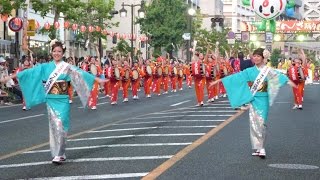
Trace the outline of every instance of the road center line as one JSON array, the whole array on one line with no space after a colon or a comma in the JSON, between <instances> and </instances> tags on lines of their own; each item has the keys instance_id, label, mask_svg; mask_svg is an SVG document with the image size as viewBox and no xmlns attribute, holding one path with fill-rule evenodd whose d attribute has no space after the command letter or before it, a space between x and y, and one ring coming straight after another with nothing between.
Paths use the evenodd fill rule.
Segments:
<instances>
[{"instance_id":1,"label":"road center line","mask_svg":"<svg viewBox=\"0 0 320 180\"><path fill-rule=\"evenodd\" d=\"M44 114L37 114L39 115L28 116L14 119L2 121L1 120L0 124L7 123L11 122L18 121L31 118L42 116L44 116Z\"/></svg>"},{"instance_id":2,"label":"road center line","mask_svg":"<svg viewBox=\"0 0 320 180\"><path fill-rule=\"evenodd\" d=\"M72 150L82 150L91 149L108 148L125 147L145 147L162 146L184 146L192 144L192 142L187 142L185 143L154 143L136 144L117 144L103 145L93 146L89 146L75 147L67 148L65 149L69 151ZM50 150L48 149L44 150L29 151L24 153L24 154L41 153L46 152L50 152Z\"/></svg>"},{"instance_id":3,"label":"road center line","mask_svg":"<svg viewBox=\"0 0 320 180\"><path fill-rule=\"evenodd\" d=\"M185 100L187 101L183 101L175 104L169 105L173 107L176 106L186 103L192 100Z\"/></svg>"},{"instance_id":4,"label":"road center line","mask_svg":"<svg viewBox=\"0 0 320 180\"><path fill-rule=\"evenodd\" d=\"M112 136L102 137L84 138L73 139L69 139L68 142L86 141L93 140L110 139L124 138L141 137L168 137L185 136L200 136L206 134L204 133L182 133L180 134L144 134L130 135Z\"/></svg>"},{"instance_id":5,"label":"road center line","mask_svg":"<svg viewBox=\"0 0 320 180\"><path fill-rule=\"evenodd\" d=\"M162 174L187 155L192 151L212 137L227 125L237 118L238 117L243 113L246 111L240 111L233 116L228 119L222 123L217 127L211 130L206 134L195 141L190 145L189 145L180 151L171 158L153 170L141 180L152 180L156 179Z\"/></svg>"}]
</instances>

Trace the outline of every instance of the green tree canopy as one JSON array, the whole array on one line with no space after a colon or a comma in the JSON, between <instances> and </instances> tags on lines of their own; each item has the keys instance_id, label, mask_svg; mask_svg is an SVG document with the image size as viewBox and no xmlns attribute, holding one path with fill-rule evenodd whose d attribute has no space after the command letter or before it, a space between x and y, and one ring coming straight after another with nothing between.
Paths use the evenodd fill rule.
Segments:
<instances>
[{"instance_id":1,"label":"green tree canopy","mask_svg":"<svg viewBox=\"0 0 320 180\"><path fill-rule=\"evenodd\" d=\"M105 22L113 17L109 12L113 9L114 5L114 0L88 0L87 2L83 2L79 0L70 0L66 1L56 0L47 1L37 0L31 0L33 8L37 12L39 12L42 17L46 16L52 9L54 12L54 22L58 21L59 18L63 17L67 20L73 23L80 25L91 26L95 27L98 26L102 29L106 27L110 27L115 24L109 24ZM83 38L85 40L89 38L92 42L96 40L103 35L99 32L94 32L90 33L87 31L84 33L78 35L77 39ZM49 32L49 37L52 39L56 38L56 31L52 26ZM105 38L107 36L102 36Z\"/></svg>"},{"instance_id":2,"label":"green tree canopy","mask_svg":"<svg viewBox=\"0 0 320 180\"><path fill-rule=\"evenodd\" d=\"M147 33L151 34L151 38L150 43L155 49L154 54L159 55L161 54L161 48L165 48L167 52L171 53L177 45L180 45L183 41L182 35L186 32L187 26L187 7L184 0L154 0L145 8L146 12L146 17L138 21L141 25L141 29L143 33Z\"/></svg>"},{"instance_id":3,"label":"green tree canopy","mask_svg":"<svg viewBox=\"0 0 320 180\"><path fill-rule=\"evenodd\" d=\"M25 0L0 0L0 14L5 15L5 14L10 15L12 11L13 10L21 8L25 6Z\"/></svg>"},{"instance_id":4,"label":"green tree canopy","mask_svg":"<svg viewBox=\"0 0 320 180\"><path fill-rule=\"evenodd\" d=\"M276 48L275 50L274 48L270 57L271 64L273 67L277 67L279 62L279 59L282 58L281 54L281 50Z\"/></svg>"}]
</instances>

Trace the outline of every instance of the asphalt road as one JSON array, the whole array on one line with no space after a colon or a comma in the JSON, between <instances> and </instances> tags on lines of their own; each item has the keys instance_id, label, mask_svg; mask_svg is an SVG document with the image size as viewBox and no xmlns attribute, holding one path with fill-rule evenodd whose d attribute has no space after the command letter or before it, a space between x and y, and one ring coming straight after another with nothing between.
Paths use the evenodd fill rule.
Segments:
<instances>
[{"instance_id":1,"label":"asphalt road","mask_svg":"<svg viewBox=\"0 0 320 180\"><path fill-rule=\"evenodd\" d=\"M268 125L268 133L266 149L268 155L264 160L251 156L251 147L249 138L248 115L247 111L236 111L230 108L227 98L221 98L217 101L202 107L195 107L195 96L193 88L145 99L140 91L140 99L135 101L130 98L128 103L122 103L120 98L117 106L111 106L106 98L100 96L98 110L82 109L78 98L75 99L71 110L71 127L70 136L67 146L67 161L62 165L58 166L51 164L51 157L48 144L48 121L46 115L45 105L38 106L29 111L23 112L20 106L0 107L0 179L30 179L34 178L45 179L108 179L112 178L129 179L140 179L157 168L161 165L158 179L279 179L320 179L320 159L319 155L320 139L320 120L319 116L320 98L320 85L306 86L304 110L292 110L292 90L288 87L284 87L271 109Z\"/></svg>"}]
</instances>

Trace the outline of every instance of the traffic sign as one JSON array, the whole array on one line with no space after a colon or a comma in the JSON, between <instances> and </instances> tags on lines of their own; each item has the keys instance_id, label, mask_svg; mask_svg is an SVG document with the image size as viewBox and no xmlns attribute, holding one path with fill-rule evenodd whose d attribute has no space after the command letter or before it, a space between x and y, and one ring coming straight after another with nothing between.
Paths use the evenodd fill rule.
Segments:
<instances>
[{"instance_id":1,"label":"traffic sign","mask_svg":"<svg viewBox=\"0 0 320 180\"><path fill-rule=\"evenodd\" d=\"M35 36L35 31L27 31L27 36Z\"/></svg>"},{"instance_id":2,"label":"traffic sign","mask_svg":"<svg viewBox=\"0 0 320 180\"><path fill-rule=\"evenodd\" d=\"M265 42L268 43L272 43L273 41L273 33L269 32L265 32Z\"/></svg>"},{"instance_id":3,"label":"traffic sign","mask_svg":"<svg viewBox=\"0 0 320 180\"><path fill-rule=\"evenodd\" d=\"M16 17L12 18L11 18L8 24L9 27L11 31L16 32L20 31L22 29L23 25L23 23L17 24L14 22L16 18Z\"/></svg>"},{"instance_id":4,"label":"traffic sign","mask_svg":"<svg viewBox=\"0 0 320 180\"><path fill-rule=\"evenodd\" d=\"M27 36L35 36L36 24L34 19L29 19L28 22L27 32Z\"/></svg>"},{"instance_id":5,"label":"traffic sign","mask_svg":"<svg viewBox=\"0 0 320 180\"><path fill-rule=\"evenodd\" d=\"M230 44L235 44L235 39L227 39L229 45Z\"/></svg>"},{"instance_id":6,"label":"traffic sign","mask_svg":"<svg viewBox=\"0 0 320 180\"><path fill-rule=\"evenodd\" d=\"M250 39L250 32L248 31L242 31L241 34L241 41L244 43L249 43Z\"/></svg>"},{"instance_id":7,"label":"traffic sign","mask_svg":"<svg viewBox=\"0 0 320 180\"><path fill-rule=\"evenodd\" d=\"M228 39L235 39L235 33L233 31L229 31L228 34Z\"/></svg>"},{"instance_id":8,"label":"traffic sign","mask_svg":"<svg viewBox=\"0 0 320 180\"><path fill-rule=\"evenodd\" d=\"M34 19L29 19L28 22L28 26L27 30L30 31L35 31L36 29L36 24Z\"/></svg>"}]
</instances>

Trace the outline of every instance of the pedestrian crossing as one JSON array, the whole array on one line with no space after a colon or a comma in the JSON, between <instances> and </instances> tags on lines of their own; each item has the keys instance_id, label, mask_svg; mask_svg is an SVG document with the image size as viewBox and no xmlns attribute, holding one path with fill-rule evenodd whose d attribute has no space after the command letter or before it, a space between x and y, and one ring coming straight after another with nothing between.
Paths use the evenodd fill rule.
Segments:
<instances>
[{"instance_id":1,"label":"pedestrian crossing","mask_svg":"<svg viewBox=\"0 0 320 180\"><path fill-rule=\"evenodd\" d=\"M178 152L191 144L214 128L240 111L231 109L228 101L218 101L211 104L207 104L203 107L197 107L191 106L172 109L173 107L164 111L145 114L137 117L133 117L126 121L115 123L110 126L100 129L94 130L68 140L67 143L67 161L60 166L55 166L47 159L51 157L49 147L39 148L5 160L0 161L0 170L1 178L8 179L23 179L27 178L42 179L98 179L121 178L128 178L139 179L147 174L164 162L171 158Z\"/></svg>"}]
</instances>

